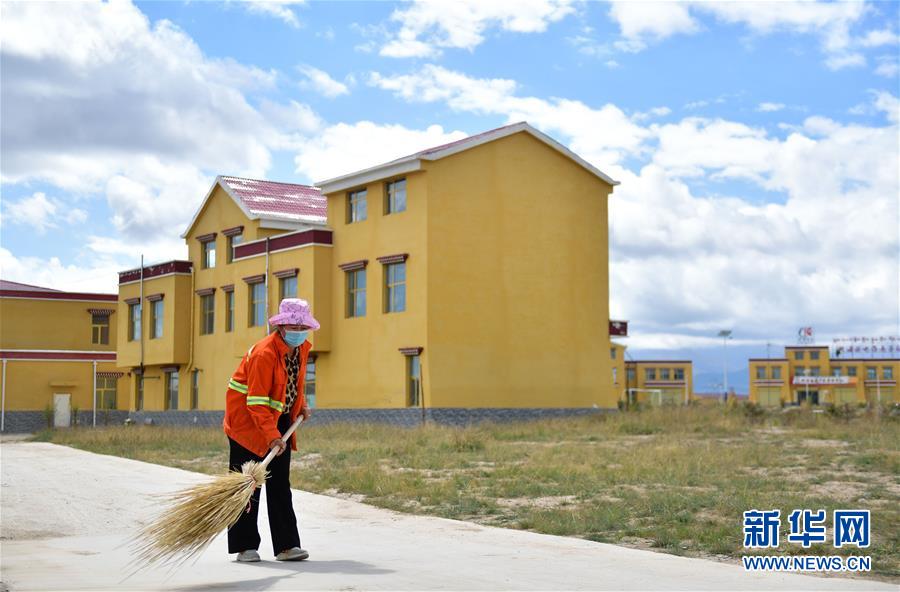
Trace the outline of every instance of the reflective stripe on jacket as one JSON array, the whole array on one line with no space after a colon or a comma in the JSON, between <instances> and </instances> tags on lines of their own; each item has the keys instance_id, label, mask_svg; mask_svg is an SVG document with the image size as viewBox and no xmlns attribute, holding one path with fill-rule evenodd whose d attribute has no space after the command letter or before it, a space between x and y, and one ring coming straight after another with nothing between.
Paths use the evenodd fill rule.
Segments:
<instances>
[{"instance_id":1,"label":"reflective stripe on jacket","mask_svg":"<svg viewBox=\"0 0 900 592\"><path fill-rule=\"evenodd\" d=\"M243 358L228 384L224 424L225 433L243 447L260 456L266 456L271 441L282 436L277 428L277 422L284 409L286 394L287 372L283 358L291 350L276 331L256 343ZM295 420L301 409L306 403L303 391L306 363L311 344L306 340L300 347L299 371L297 381L297 397L291 410L291 421ZM296 451L296 437L292 435L289 444Z\"/></svg>"}]
</instances>

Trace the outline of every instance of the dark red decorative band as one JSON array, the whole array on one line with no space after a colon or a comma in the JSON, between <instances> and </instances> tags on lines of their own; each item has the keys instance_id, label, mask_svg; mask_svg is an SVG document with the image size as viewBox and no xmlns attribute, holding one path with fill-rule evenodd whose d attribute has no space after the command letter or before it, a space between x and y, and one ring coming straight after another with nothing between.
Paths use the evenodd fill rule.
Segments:
<instances>
[{"instance_id":1,"label":"dark red decorative band","mask_svg":"<svg viewBox=\"0 0 900 592\"><path fill-rule=\"evenodd\" d=\"M154 302L162 300L164 297L164 293L157 293L146 296L146 300L150 302Z\"/></svg>"},{"instance_id":2,"label":"dark red decorative band","mask_svg":"<svg viewBox=\"0 0 900 592\"><path fill-rule=\"evenodd\" d=\"M648 364L691 364L691 361L677 360L628 360L625 365L635 364L639 365Z\"/></svg>"},{"instance_id":3,"label":"dark red decorative band","mask_svg":"<svg viewBox=\"0 0 900 592\"><path fill-rule=\"evenodd\" d=\"M227 284L229 285L225 285L221 286L221 290L226 293L230 292L234 292L235 287L234 284Z\"/></svg>"},{"instance_id":4,"label":"dark red decorative band","mask_svg":"<svg viewBox=\"0 0 900 592\"><path fill-rule=\"evenodd\" d=\"M268 239L268 248L270 252L312 244L332 245L332 230L312 229L305 231L276 236ZM264 253L266 252L266 238L234 246L234 260Z\"/></svg>"},{"instance_id":5,"label":"dark red decorative band","mask_svg":"<svg viewBox=\"0 0 900 592\"><path fill-rule=\"evenodd\" d=\"M260 283L265 281L265 274L258 274L256 275L250 276L242 278L245 283L252 284Z\"/></svg>"},{"instance_id":6,"label":"dark red decorative band","mask_svg":"<svg viewBox=\"0 0 900 592\"><path fill-rule=\"evenodd\" d=\"M143 278L146 280L151 278L174 273L181 273L188 274L192 272L192 264L190 261L178 260L171 261L151 266L147 266L143 268ZM119 283L121 284L141 280L141 268L119 272Z\"/></svg>"},{"instance_id":7,"label":"dark red decorative band","mask_svg":"<svg viewBox=\"0 0 900 592\"><path fill-rule=\"evenodd\" d=\"M129 305L133 305L140 304L141 300L139 296L134 298L129 298L124 300L125 303Z\"/></svg>"},{"instance_id":8,"label":"dark red decorative band","mask_svg":"<svg viewBox=\"0 0 900 592\"><path fill-rule=\"evenodd\" d=\"M123 372L97 372L97 377L106 378L115 378L117 379L125 375Z\"/></svg>"},{"instance_id":9,"label":"dark red decorative band","mask_svg":"<svg viewBox=\"0 0 900 592\"><path fill-rule=\"evenodd\" d=\"M280 279L292 277L296 277L299 272L299 268L293 268L291 269L282 270L272 273L275 277Z\"/></svg>"},{"instance_id":10,"label":"dark red decorative band","mask_svg":"<svg viewBox=\"0 0 900 592\"><path fill-rule=\"evenodd\" d=\"M26 290L0 290L0 297L17 298L33 298L59 300L118 301L118 296L114 294L81 293L73 292L50 292Z\"/></svg>"},{"instance_id":11,"label":"dark red decorative band","mask_svg":"<svg viewBox=\"0 0 900 592\"><path fill-rule=\"evenodd\" d=\"M208 242L214 240L217 235L217 233L213 232L202 235L196 237L196 240L202 243L204 242Z\"/></svg>"},{"instance_id":12,"label":"dark red decorative band","mask_svg":"<svg viewBox=\"0 0 900 592\"><path fill-rule=\"evenodd\" d=\"M9 359L40 360L61 360L84 361L116 361L116 352L104 353L53 351L0 351L0 358Z\"/></svg>"},{"instance_id":13,"label":"dark red decorative band","mask_svg":"<svg viewBox=\"0 0 900 592\"><path fill-rule=\"evenodd\" d=\"M243 233L244 226L237 226L223 230L222 229L222 234L227 237L238 235Z\"/></svg>"},{"instance_id":14,"label":"dark red decorative band","mask_svg":"<svg viewBox=\"0 0 900 592\"><path fill-rule=\"evenodd\" d=\"M399 352L405 356L413 356L421 354L423 350L423 347L400 347Z\"/></svg>"},{"instance_id":15,"label":"dark red decorative band","mask_svg":"<svg viewBox=\"0 0 900 592\"><path fill-rule=\"evenodd\" d=\"M401 263L405 262L408 257L408 253L400 253L402 254L397 254L380 257L376 258L379 262L386 265L391 264Z\"/></svg>"},{"instance_id":16,"label":"dark red decorative band","mask_svg":"<svg viewBox=\"0 0 900 592\"><path fill-rule=\"evenodd\" d=\"M116 311L113 309L106 309L90 308L86 311L93 315L104 316L109 316Z\"/></svg>"},{"instance_id":17,"label":"dark red decorative band","mask_svg":"<svg viewBox=\"0 0 900 592\"><path fill-rule=\"evenodd\" d=\"M214 293L216 289L215 287L210 287L208 288L204 288L195 290L195 293L199 296L206 296L214 294Z\"/></svg>"},{"instance_id":18,"label":"dark red decorative band","mask_svg":"<svg viewBox=\"0 0 900 592\"><path fill-rule=\"evenodd\" d=\"M339 265L339 268L345 272L354 271L366 268L368 261L367 259L361 260L353 261Z\"/></svg>"}]
</instances>

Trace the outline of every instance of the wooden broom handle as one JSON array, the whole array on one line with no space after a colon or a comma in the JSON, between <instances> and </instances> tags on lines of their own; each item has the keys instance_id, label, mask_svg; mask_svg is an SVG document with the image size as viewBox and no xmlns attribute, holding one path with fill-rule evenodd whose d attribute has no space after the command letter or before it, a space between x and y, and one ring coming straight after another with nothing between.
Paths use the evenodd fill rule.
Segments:
<instances>
[{"instance_id":1,"label":"wooden broom handle","mask_svg":"<svg viewBox=\"0 0 900 592\"><path fill-rule=\"evenodd\" d=\"M301 413L280 439L286 444L291 436L303 421L303 416ZM260 465L265 469L274 458L278 450L273 448L269 452Z\"/></svg>"}]
</instances>

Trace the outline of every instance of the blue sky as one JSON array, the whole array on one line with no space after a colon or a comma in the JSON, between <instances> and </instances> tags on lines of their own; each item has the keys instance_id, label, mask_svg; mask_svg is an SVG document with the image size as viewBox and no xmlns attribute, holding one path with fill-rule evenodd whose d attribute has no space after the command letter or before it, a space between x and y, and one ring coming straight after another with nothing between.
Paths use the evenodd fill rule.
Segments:
<instances>
[{"instance_id":1,"label":"blue sky","mask_svg":"<svg viewBox=\"0 0 900 592\"><path fill-rule=\"evenodd\" d=\"M635 356L695 357L699 372L716 372L721 357L717 329L733 328L732 365L739 372L749 355L765 355L766 343L791 344L799 326L813 325L822 344L841 336L900 333L900 166L898 162L899 31L898 2L664 3L609 3L551 0L466 2L168 2L48 4L4 2L0 8L2 76L2 205L0 209L0 272L9 279L67 289L116 290L116 270L135 266L142 252L151 260L185 256L179 236L217 173L310 183L513 121L528 120L621 182L610 202L612 316L631 320L630 349Z\"/></svg>"}]
</instances>

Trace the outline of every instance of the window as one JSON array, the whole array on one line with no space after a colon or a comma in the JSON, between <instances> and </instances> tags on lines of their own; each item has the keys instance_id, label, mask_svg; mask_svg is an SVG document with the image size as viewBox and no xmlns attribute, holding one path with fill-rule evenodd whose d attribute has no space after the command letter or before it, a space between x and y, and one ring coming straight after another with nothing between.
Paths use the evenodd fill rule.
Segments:
<instances>
[{"instance_id":1,"label":"window","mask_svg":"<svg viewBox=\"0 0 900 592\"><path fill-rule=\"evenodd\" d=\"M406 265L404 261L399 263L385 265L385 294L384 298L385 308L385 312L401 312L405 310L406 294Z\"/></svg>"},{"instance_id":2,"label":"window","mask_svg":"<svg viewBox=\"0 0 900 592\"><path fill-rule=\"evenodd\" d=\"M682 368L677 368L675 369L674 370L674 379L676 380L683 381L685 377L684 374L684 369Z\"/></svg>"},{"instance_id":3,"label":"window","mask_svg":"<svg viewBox=\"0 0 900 592\"><path fill-rule=\"evenodd\" d=\"M408 406L412 407L416 407L420 406L421 398L421 376L420 355L407 356L407 384Z\"/></svg>"},{"instance_id":4,"label":"window","mask_svg":"<svg viewBox=\"0 0 900 592\"><path fill-rule=\"evenodd\" d=\"M366 308L366 269L361 269L347 272L347 304L346 317L360 317L365 316Z\"/></svg>"},{"instance_id":5,"label":"window","mask_svg":"<svg viewBox=\"0 0 900 592\"><path fill-rule=\"evenodd\" d=\"M129 325L128 340L133 341L140 340L141 336L141 303L129 304Z\"/></svg>"},{"instance_id":6,"label":"window","mask_svg":"<svg viewBox=\"0 0 900 592\"><path fill-rule=\"evenodd\" d=\"M92 313L92 344L107 345L109 344L109 334L110 320L108 314L102 314Z\"/></svg>"},{"instance_id":7,"label":"window","mask_svg":"<svg viewBox=\"0 0 900 592\"><path fill-rule=\"evenodd\" d=\"M307 361L304 382L304 394L307 404L310 408L314 408L316 405L316 359L313 357L309 357Z\"/></svg>"},{"instance_id":8,"label":"window","mask_svg":"<svg viewBox=\"0 0 900 592\"><path fill-rule=\"evenodd\" d=\"M98 405L100 409L116 409L117 404L116 397L117 377L96 376L96 392Z\"/></svg>"},{"instance_id":9,"label":"window","mask_svg":"<svg viewBox=\"0 0 900 592\"><path fill-rule=\"evenodd\" d=\"M636 382L636 373L635 368L630 367L626 369L626 378L627 382L632 383Z\"/></svg>"},{"instance_id":10,"label":"window","mask_svg":"<svg viewBox=\"0 0 900 592\"><path fill-rule=\"evenodd\" d=\"M856 377L857 375L857 368L854 366L849 366L847 369L847 373L848 377Z\"/></svg>"},{"instance_id":11,"label":"window","mask_svg":"<svg viewBox=\"0 0 900 592\"><path fill-rule=\"evenodd\" d=\"M766 379L766 367L762 366L758 366L756 369L756 379Z\"/></svg>"},{"instance_id":12,"label":"window","mask_svg":"<svg viewBox=\"0 0 900 592\"><path fill-rule=\"evenodd\" d=\"M612 372L613 384L617 384L617 368L613 367L612 370Z\"/></svg>"},{"instance_id":13,"label":"window","mask_svg":"<svg viewBox=\"0 0 900 592\"><path fill-rule=\"evenodd\" d=\"M234 291L225 292L226 318L226 323L225 332L232 332L234 328Z\"/></svg>"},{"instance_id":14,"label":"window","mask_svg":"<svg viewBox=\"0 0 900 592\"><path fill-rule=\"evenodd\" d=\"M892 380L893 378L893 368L889 366L886 366L882 368L882 377L883 379Z\"/></svg>"},{"instance_id":15,"label":"window","mask_svg":"<svg viewBox=\"0 0 900 592\"><path fill-rule=\"evenodd\" d=\"M135 387L136 391L135 396L135 410L139 411L143 410L143 402L144 380L142 375L136 375L136 382Z\"/></svg>"},{"instance_id":16,"label":"window","mask_svg":"<svg viewBox=\"0 0 900 592\"><path fill-rule=\"evenodd\" d=\"M214 239L207 241L201 243L201 252L202 268L207 269L215 268L216 258L216 243Z\"/></svg>"},{"instance_id":17,"label":"window","mask_svg":"<svg viewBox=\"0 0 900 592\"><path fill-rule=\"evenodd\" d=\"M179 375L177 371L169 371L165 373L165 410L178 410L178 399Z\"/></svg>"},{"instance_id":18,"label":"window","mask_svg":"<svg viewBox=\"0 0 900 592\"><path fill-rule=\"evenodd\" d=\"M820 352L815 350L809 352L810 354L810 359L813 360L818 360Z\"/></svg>"},{"instance_id":19,"label":"window","mask_svg":"<svg viewBox=\"0 0 900 592\"><path fill-rule=\"evenodd\" d=\"M614 348L610 348L610 358L613 360L617 359L616 358L616 349Z\"/></svg>"},{"instance_id":20,"label":"window","mask_svg":"<svg viewBox=\"0 0 900 592\"><path fill-rule=\"evenodd\" d=\"M772 370L772 378L775 379L781 379L781 367L773 367Z\"/></svg>"},{"instance_id":21,"label":"window","mask_svg":"<svg viewBox=\"0 0 900 592\"><path fill-rule=\"evenodd\" d=\"M647 381L651 381L656 380L656 369L654 368L646 368L645 371L645 380Z\"/></svg>"},{"instance_id":22,"label":"window","mask_svg":"<svg viewBox=\"0 0 900 592\"><path fill-rule=\"evenodd\" d=\"M297 298L297 276L293 277L289 277L281 278L279 289L280 299L289 298Z\"/></svg>"},{"instance_id":23,"label":"window","mask_svg":"<svg viewBox=\"0 0 900 592\"><path fill-rule=\"evenodd\" d=\"M660 379L663 380L670 380L670 369L668 368L663 368L661 369L660 370Z\"/></svg>"},{"instance_id":24,"label":"window","mask_svg":"<svg viewBox=\"0 0 900 592\"><path fill-rule=\"evenodd\" d=\"M199 395L199 369L193 369L191 377L191 392L190 409L194 410L198 409Z\"/></svg>"},{"instance_id":25,"label":"window","mask_svg":"<svg viewBox=\"0 0 900 592\"><path fill-rule=\"evenodd\" d=\"M795 351L794 354L794 359L796 360L800 360L804 359L804 352L802 351Z\"/></svg>"},{"instance_id":26,"label":"window","mask_svg":"<svg viewBox=\"0 0 900 592\"><path fill-rule=\"evenodd\" d=\"M162 338L163 334L163 321L164 317L163 300L156 300L151 302L150 321L150 339Z\"/></svg>"},{"instance_id":27,"label":"window","mask_svg":"<svg viewBox=\"0 0 900 592\"><path fill-rule=\"evenodd\" d=\"M349 192L347 202L347 223L352 223L366 220L367 216L367 190L361 190L354 192Z\"/></svg>"},{"instance_id":28,"label":"window","mask_svg":"<svg viewBox=\"0 0 900 592\"><path fill-rule=\"evenodd\" d=\"M866 379L869 380L873 380L877 379L877 368L875 367L867 367L866 370Z\"/></svg>"},{"instance_id":29,"label":"window","mask_svg":"<svg viewBox=\"0 0 900 592\"><path fill-rule=\"evenodd\" d=\"M227 237L227 250L226 255L227 263L232 263L234 256L234 248L243 242L243 234L235 234Z\"/></svg>"},{"instance_id":30,"label":"window","mask_svg":"<svg viewBox=\"0 0 900 592\"><path fill-rule=\"evenodd\" d=\"M387 197L385 214L391 214L405 211L406 207L406 179L400 179L396 181L387 183L386 188Z\"/></svg>"},{"instance_id":31,"label":"window","mask_svg":"<svg viewBox=\"0 0 900 592\"><path fill-rule=\"evenodd\" d=\"M200 332L201 335L206 335L214 333L214 293L200 296L201 301Z\"/></svg>"},{"instance_id":32,"label":"window","mask_svg":"<svg viewBox=\"0 0 900 592\"><path fill-rule=\"evenodd\" d=\"M249 285L249 327L266 325L265 313L266 301L266 286L264 282L260 282Z\"/></svg>"},{"instance_id":33,"label":"window","mask_svg":"<svg viewBox=\"0 0 900 592\"><path fill-rule=\"evenodd\" d=\"M812 376L820 376L820 368L816 366L810 368L810 372L809 375Z\"/></svg>"},{"instance_id":34,"label":"window","mask_svg":"<svg viewBox=\"0 0 900 592\"><path fill-rule=\"evenodd\" d=\"M841 376L842 374L842 368L838 366L835 366L831 367L831 375L834 376Z\"/></svg>"}]
</instances>

